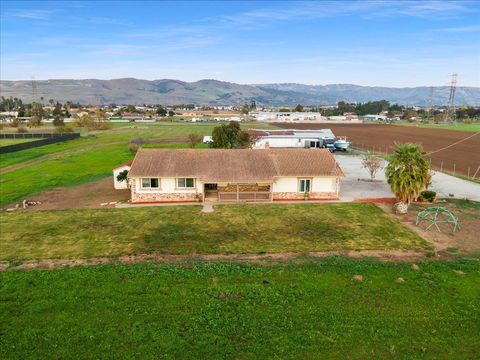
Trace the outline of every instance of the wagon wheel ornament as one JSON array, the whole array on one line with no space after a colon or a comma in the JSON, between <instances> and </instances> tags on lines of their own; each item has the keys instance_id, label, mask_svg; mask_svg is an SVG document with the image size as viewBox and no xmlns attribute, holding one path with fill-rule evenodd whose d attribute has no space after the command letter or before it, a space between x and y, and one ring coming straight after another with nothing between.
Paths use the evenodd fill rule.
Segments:
<instances>
[{"instance_id":1,"label":"wagon wheel ornament","mask_svg":"<svg viewBox=\"0 0 480 360\"><path fill-rule=\"evenodd\" d=\"M435 226L440 233L441 231L439 225L444 224L451 224L453 232L460 229L459 219L448 209L446 207L438 206L432 206L424 210L417 214L416 221L416 225L418 225L423 221L430 223L424 230L428 230L432 227Z\"/></svg>"}]
</instances>

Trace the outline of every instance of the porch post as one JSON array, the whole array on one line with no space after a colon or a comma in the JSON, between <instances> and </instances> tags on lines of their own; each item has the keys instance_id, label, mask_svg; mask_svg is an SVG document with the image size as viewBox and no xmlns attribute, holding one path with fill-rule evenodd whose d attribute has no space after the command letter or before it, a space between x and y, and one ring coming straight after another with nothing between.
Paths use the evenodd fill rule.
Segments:
<instances>
[{"instance_id":1,"label":"porch post","mask_svg":"<svg viewBox=\"0 0 480 360\"><path fill-rule=\"evenodd\" d=\"M238 183L236 184L237 188L237 202L239 202L239 187Z\"/></svg>"}]
</instances>

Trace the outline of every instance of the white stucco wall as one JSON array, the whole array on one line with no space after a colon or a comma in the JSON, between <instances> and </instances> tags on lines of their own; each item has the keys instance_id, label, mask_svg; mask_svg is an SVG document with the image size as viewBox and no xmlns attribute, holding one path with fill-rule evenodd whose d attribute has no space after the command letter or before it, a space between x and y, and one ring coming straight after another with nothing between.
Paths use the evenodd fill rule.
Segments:
<instances>
[{"instance_id":1,"label":"white stucco wall","mask_svg":"<svg viewBox=\"0 0 480 360\"><path fill-rule=\"evenodd\" d=\"M333 177L317 177L313 178L312 188L312 192L336 192L337 190L337 178Z\"/></svg>"},{"instance_id":2,"label":"white stucco wall","mask_svg":"<svg viewBox=\"0 0 480 360\"><path fill-rule=\"evenodd\" d=\"M130 170L130 166L126 165L125 166L119 167L113 170L114 186L115 189L127 189L128 187L128 182L129 181L125 180L121 182L118 181L117 178L118 175L125 170Z\"/></svg>"},{"instance_id":3,"label":"white stucco wall","mask_svg":"<svg viewBox=\"0 0 480 360\"><path fill-rule=\"evenodd\" d=\"M312 141L318 141L318 138L307 138L309 137L301 138L285 138L266 137L264 138L259 138L254 145L253 148L258 149L264 149L267 142L271 148L305 148L305 143L308 142L308 144Z\"/></svg>"},{"instance_id":4,"label":"white stucco wall","mask_svg":"<svg viewBox=\"0 0 480 360\"><path fill-rule=\"evenodd\" d=\"M181 189L183 188L176 188L176 178L159 178L159 188L147 189L143 189L141 186L141 178L136 178L131 180L136 182L135 188L137 193L158 193L162 194L181 193L203 193L203 183L199 179L195 179L195 188Z\"/></svg>"},{"instance_id":5,"label":"white stucco wall","mask_svg":"<svg viewBox=\"0 0 480 360\"><path fill-rule=\"evenodd\" d=\"M337 179L334 177L304 177L307 178L311 178L312 180L311 188L310 192L320 193L323 192L337 192ZM302 177L281 177L275 179L273 185L272 192L299 192L299 179Z\"/></svg>"}]
</instances>

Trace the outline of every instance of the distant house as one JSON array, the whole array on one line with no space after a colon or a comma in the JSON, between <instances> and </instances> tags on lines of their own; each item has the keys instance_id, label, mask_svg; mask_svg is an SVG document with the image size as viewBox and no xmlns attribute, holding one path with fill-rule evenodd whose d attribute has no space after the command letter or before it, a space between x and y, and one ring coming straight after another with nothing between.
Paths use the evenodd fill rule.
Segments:
<instances>
[{"instance_id":1,"label":"distant house","mask_svg":"<svg viewBox=\"0 0 480 360\"><path fill-rule=\"evenodd\" d=\"M271 122L306 122L325 121L327 119L317 112L274 112L256 111L248 114L253 117L256 121Z\"/></svg>"},{"instance_id":2,"label":"distant house","mask_svg":"<svg viewBox=\"0 0 480 360\"><path fill-rule=\"evenodd\" d=\"M183 149L179 150L155 149L140 149L132 163L128 176L132 203L212 201L231 202L265 202L285 200L308 200L339 199L340 179L344 174L327 148L314 151L307 149L266 149L262 150L246 149Z\"/></svg>"},{"instance_id":3,"label":"distant house","mask_svg":"<svg viewBox=\"0 0 480 360\"><path fill-rule=\"evenodd\" d=\"M368 114L370 115L366 115L362 118L366 121L385 121L387 120L387 116L386 115L382 115Z\"/></svg>"}]
</instances>

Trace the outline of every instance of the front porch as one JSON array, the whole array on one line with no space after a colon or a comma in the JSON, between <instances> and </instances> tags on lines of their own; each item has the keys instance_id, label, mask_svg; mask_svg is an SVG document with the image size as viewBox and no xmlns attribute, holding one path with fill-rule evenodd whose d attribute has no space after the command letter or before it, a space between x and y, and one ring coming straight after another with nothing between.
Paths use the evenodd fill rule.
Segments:
<instances>
[{"instance_id":1,"label":"front porch","mask_svg":"<svg viewBox=\"0 0 480 360\"><path fill-rule=\"evenodd\" d=\"M204 201L213 202L272 202L272 184L244 183L230 183L226 184L210 183L206 183L204 187Z\"/></svg>"}]
</instances>

